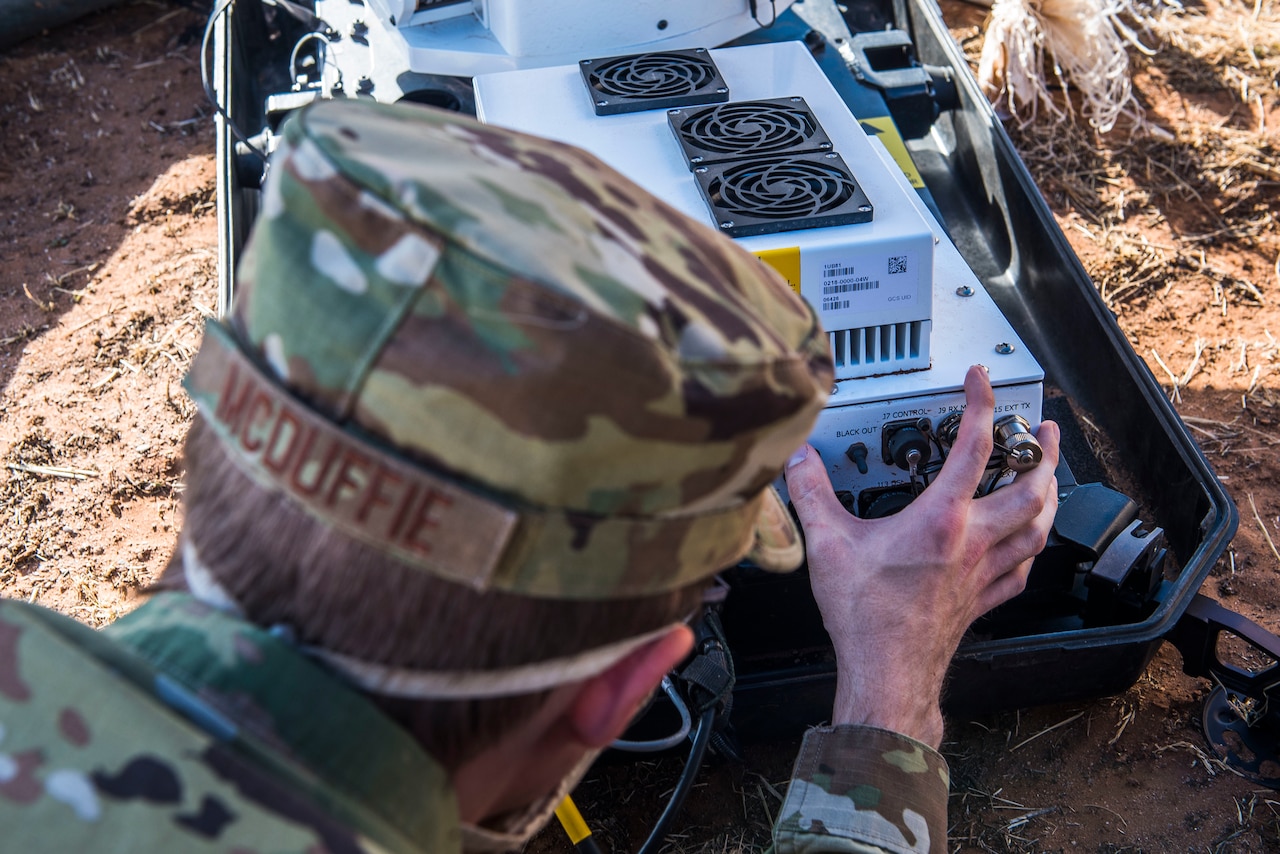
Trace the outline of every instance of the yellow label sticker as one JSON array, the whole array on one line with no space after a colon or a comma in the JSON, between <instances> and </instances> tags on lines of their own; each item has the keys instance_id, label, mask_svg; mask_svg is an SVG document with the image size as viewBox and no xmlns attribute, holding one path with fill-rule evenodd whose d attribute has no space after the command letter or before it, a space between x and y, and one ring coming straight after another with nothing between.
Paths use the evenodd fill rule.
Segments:
<instances>
[{"instance_id":1,"label":"yellow label sticker","mask_svg":"<svg viewBox=\"0 0 1280 854\"><path fill-rule=\"evenodd\" d=\"M917 189L923 189L925 185L897 128L891 117L884 116L872 118L861 119L860 124L869 135L877 136L887 149L912 186Z\"/></svg>"},{"instance_id":2,"label":"yellow label sticker","mask_svg":"<svg viewBox=\"0 0 1280 854\"><path fill-rule=\"evenodd\" d=\"M754 254L782 276L797 294L801 294L801 263L800 248L798 246L760 251Z\"/></svg>"}]
</instances>

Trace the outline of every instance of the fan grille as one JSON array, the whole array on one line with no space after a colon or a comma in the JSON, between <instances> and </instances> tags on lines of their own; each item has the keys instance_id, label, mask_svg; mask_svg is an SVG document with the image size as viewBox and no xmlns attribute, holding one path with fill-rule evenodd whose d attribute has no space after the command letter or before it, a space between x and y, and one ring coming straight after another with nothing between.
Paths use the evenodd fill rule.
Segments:
<instances>
[{"instance_id":1,"label":"fan grille","mask_svg":"<svg viewBox=\"0 0 1280 854\"><path fill-rule=\"evenodd\" d=\"M729 97L729 91L715 64L705 49L651 53L583 60L579 63L584 82L591 96L596 115L605 115L725 102Z\"/></svg>"},{"instance_id":2,"label":"fan grille","mask_svg":"<svg viewBox=\"0 0 1280 854\"><path fill-rule=\"evenodd\" d=\"M794 96L789 98L731 103L695 110L672 110L668 112L668 121L690 165L729 159L832 150L831 141L802 97Z\"/></svg>"},{"instance_id":3,"label":"fan grille","mask_svg":"<svg viewBox=\"0 0 1280 854\"><path fill-rule=\"evenodd\" d=\"M735 162L698 167L694 170L704 197L721 231L733 237L742 237L793 230L868 222L874 217L871 204L838 153L800 155L764 160Z\"/></svg>"}]
</instances>

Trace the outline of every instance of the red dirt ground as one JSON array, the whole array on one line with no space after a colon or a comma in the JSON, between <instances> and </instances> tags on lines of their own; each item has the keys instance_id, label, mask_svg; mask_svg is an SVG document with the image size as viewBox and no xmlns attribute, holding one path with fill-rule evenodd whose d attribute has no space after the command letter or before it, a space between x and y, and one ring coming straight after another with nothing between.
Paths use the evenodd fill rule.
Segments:
<instances>
[{"instance_id":1,"label":"red dirt ground","mask_svg":"<svg viewBox=\"0 0 1280 854\"><path fill-rule=\"evenodd\" d=\"M194 12L143 2L104 12L0 54L0 454L8 468L0 490L0 593L36 601L98 626L126 611L167 562L179 520L182 475L177 450L192 408L179 387L182 372L216 303L216 231L212 121L199 82ZM1256 104L1235 97L1210 56L1197 77L1158 57L1139 64L1135 79L1154 122L1177 133L1165 147L1077 133L1079 172L1053 172L1031 154L1043 137L1018 135L1062 227L1116 311L1120 324L1167 389L1180 379L1178 404L1241 510L1240 533L1203 591L1279 631L1280 559L1268 539L1280 537L1277 480L1277 283L1277 90L1262 91ZM946 751L953 767L952 849L956 851L1280 851L1280 796L1233 775L1204 755L1196 721L1209 685L1181 675L1177 655L1166 646L1146 674L1120 697L951 723ZM691 799L673 843L680 849L730 851L756 848L764 840L794 744L750 746L745 767L713 769ZM673 776L674 762L613 765L594 775L581 794L582 805L616 850L638 846ZM968 38L982 14L951 8L958 37ZM1214 171L1215 160L1233 156L1257 165ZM560 839L543 836L538 850L568 850ZM1241 145L1223 149L1223 128L1236 131ZM1198 142L1193 128L1218 128Z\"/></svg>"}]
</instances>

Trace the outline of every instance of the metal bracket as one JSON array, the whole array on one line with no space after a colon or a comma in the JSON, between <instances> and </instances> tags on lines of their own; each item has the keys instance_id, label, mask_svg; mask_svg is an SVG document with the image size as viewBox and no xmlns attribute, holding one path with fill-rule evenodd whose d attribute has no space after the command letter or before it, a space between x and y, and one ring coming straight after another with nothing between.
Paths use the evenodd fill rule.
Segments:
<instances>
[{"instance_id":1,"label":"metal bracket","mask_svg":"<svg viewBox=\"0 0 1280 854\"><path fill-rule=\"evenodd\" d=\"M950 110L959 106L959 97L951 70L945 67L923 65L917 61L913 42L909 34L899 29L877 29L853 34L850 20L859 17L848 5L843 7L830 0L806 0L791 7L801 18L837 48L842 58L858 80L880 91L900 134L907 140L926 136L942 110Z\"/></svg>"},{"instance_id":2,"label":"metal bracket","mask_svg":"<svg viewBox=\"0 0 1280 854\"><path fill-rule=\"evenodd\" d=\"M1156 527L1144 532L1142 521L1135 519L1110 542L1087 575L1085 583L1090 589L1090 605L1094 600L1094 592L1106 594L1105 600L1137 610L1146 607L1156 593L1160 583L1165 553L1165 538L1163 529Z\"/></svg>"},{"instance_id":3,"label":"metal bracket","mask_svg":"<svg viewBox=\"0 0 1280 854\"><path fill-rule=\"evenodd\" d=\"M1280 638L1253 621L1229 609L1202 594L1197 594L1172 630L1165 636L1182 654L1184 672L1192 676L1211 678L1230 690L1260 700L1268 699L1270 693L1280 685ZM1218 654L1218 638L1225 631L1240 638L1272 660L1272 665L1261 671L1252 672L1223 661Z\"/></svg>"},{"instance_id":4,"label":"metal bracket","mask_svg":"<svg viewBox=\"0 0 1280 854\"><path fill-rule=\"evenodd\" d=\"M1280 685L1280 638L1256 623L1201 594L1197 594L1172 630L1164 637L1182 653L1184 673L1213 679L1220 686L1207 700L1203 719L1206 739L1220 759L1248 778L1272 788L1280 788L1280 758L1276 755L1280 742L1280 704L1271 702ZM1218 645L1224 631L1242 640L1271 664L1256 670L1249 670L1223 660Z\"/></svg>"},{"instance_id":5,"label":"metal bracket","mask_svg":"<svg viewBox=\"0 0 1280 854\"><path fill-rule=\"evenodd\" d=\"M858 80L879 90L883 95L893 118L904 139L922 138L927 134L943 109L952 109L958 105L958 94L949 69L924 65L918 62L910 35L901 30L891 29L882 31L860 33L852 37L850 67Z\"/></svg>"}]
</instances>

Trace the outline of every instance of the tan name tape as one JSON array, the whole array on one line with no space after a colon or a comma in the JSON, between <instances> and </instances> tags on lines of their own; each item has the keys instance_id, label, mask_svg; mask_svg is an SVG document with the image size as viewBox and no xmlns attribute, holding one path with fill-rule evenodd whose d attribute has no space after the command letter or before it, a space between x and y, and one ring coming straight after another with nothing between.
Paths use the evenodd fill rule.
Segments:
<instances>
[{"instance_id":1,"label":"tan name tape","mask_svg":"<svg viewBox=\"0 0 1280 854\"><path fill-rule=\"evenodd\" d=\"M243 352L228 329L213 320L206 325L205 340L188 373L184 385L241 470L265 488L284 493L313 516L378 549L437 576L481 590L496 589L533 596L580 599L638 596L672 590L706 577L738 560L749 549L768 487L751 499L701 513L638 517L592 516L561 509L512 508L471 490L336 426L290 395Z\"/></svg>"},{"instance_id":2,"label":"tan name tape","mask_svg":"<svg viewBox=\"0 0 1280 854\"><path fill-rule=\"evenodd\" d=\"M365 542L448 579L480 589L487 587L515 530L520 514L391 455L348 433L309 409L265 376L241 351L226 328L212 321L206 325L205 341L187 373L186 387L243 470L262 485L288 494L310 513Z\"/></svg>"}]
</instances>

